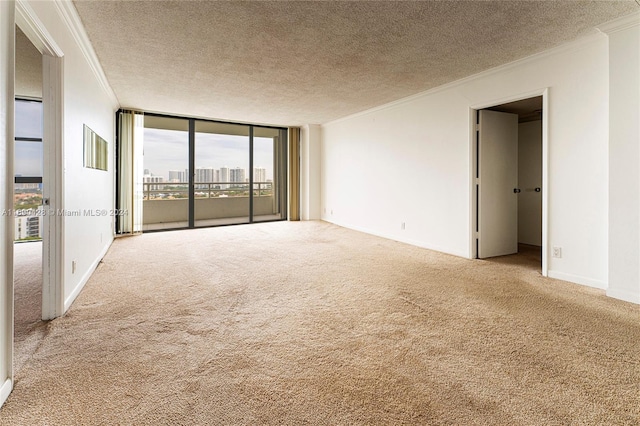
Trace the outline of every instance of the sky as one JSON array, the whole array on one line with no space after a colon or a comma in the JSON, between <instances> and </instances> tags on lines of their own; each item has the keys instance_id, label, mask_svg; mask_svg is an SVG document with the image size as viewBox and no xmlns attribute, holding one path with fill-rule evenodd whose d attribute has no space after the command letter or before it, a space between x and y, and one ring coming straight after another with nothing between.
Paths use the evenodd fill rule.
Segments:
<instances>
[{"instance_id":1,"label":"sky","mask_svg":"<svg viewBox=\"0 0 640 426\"><path fill-rule=\"evenodd\" d=\"M42 138L42 102L16 101L15 108L15 136L19 137ZM14 158L15 158L14 167L16 175L27 176L42 176L43 164L43 155L42 142L16 142Z\"/></svg>"},{"instance_id":2,"label":"sky","mask_svg":"<svg viewBox=\"0 0 640 426\"><path fill-rule=\"evenodd\" d=\"M144 169L148 169L153 175L162 176L167 180L169 170L177 170L184 171L188 166L188 132L172 130L145 128L144 137ZM247 170L248 178L249 160L249 137L206 133L196 133L195 144L195 154L196 168L208 168L219 169L223 167L235 168L239 167ZM254 168L261 167L266 169L267 179L273 179L273 140L269 138L254 137Z\"/></svg>"},{"instance_id":3,"label":"sky","mask_svg":"<svg viewBox=\"0 0 640 426\"><path fill-rule=\"evenodd\" d=\"M177 170L184 171L188 166L188 132L180 131L145 128L144 137L144 169L149 169L152 174L168 179L169 170ZM219 169L223 167L233 168L238 167L246 169L248 178L249 160L249 136L238 136L207 133L196 133L196 169L201 167ZM15 122L15 136L19 137L42 138L42 102L16 101ZM41 142L17 141L15 147L15 174L22 176L42 176L43 168L43 151ZM273 180L273 140L269 138L254 137L254 167L262 167L266 169L267 179Z\"/></svg>"}]
</instances>

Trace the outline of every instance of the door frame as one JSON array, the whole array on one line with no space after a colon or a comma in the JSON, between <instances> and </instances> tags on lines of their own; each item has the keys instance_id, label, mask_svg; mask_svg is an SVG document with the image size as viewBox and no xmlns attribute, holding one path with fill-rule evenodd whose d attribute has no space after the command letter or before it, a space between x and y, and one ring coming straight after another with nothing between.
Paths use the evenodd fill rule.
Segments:
<instances>
[{"instance_id":1,"label":"door frame","mask_svg":"<svg viewBox=\"0 0 640 426\"><path fill-rule=\"evenodd\" d=\"M469 248L470 258L475 259L478 255L476 241L478 237L478 193L477 188L478 182L477 175L479 160L477 149L478 145L478 132L476 124L477 111L488 108L533 97L542 96L542 217L542 259L541 272L544 277L548 276L548 260L549 250L548 246L549 180L549 139L548 135L549 99L549 87L510 96L488 100L471 105L469 109L469 127L470 131L469 142L470 173L469 178L470 209L469 216Z\"/></svg>"},{"instance_id":2,"label":"door frame","mask_svg":"<svg viewBox=\"0 0 640 426\"><path fill-rule=\"evenodd\" d=\"M14 177L12 156L14 151L14 121L15 99L14 93L15 47L15 7L13 1L0 2L0 68L0 97L0 141L0 161L5 171L0 177L0 196L3 210L11 211L13 207L13 199ZM13 388L14 377L13 364L14 297L13 274L13 256L14 220L12 215L4 215L0 225L0 255L2 259L0 266L0 394L0 406L5 402Z\"/></svg>"},{"instance_id":3,"label":"door frame","mask_svg":"<svg viewBox=\"0 0 640 426\"><path fill-rule=\"evenodd\" d=\"M42 55L43 83L43 91L42 96L43 110L43 201L48 200L42 207L47 214L43 216L43 261L42 320L48 320L61 316L64 312L64 215L57 212L63 212L64 206L63 140L64 114L64 53L39 19L29 4L17 0L16 5L15 22Z\"/></svg>"}]
</instances>

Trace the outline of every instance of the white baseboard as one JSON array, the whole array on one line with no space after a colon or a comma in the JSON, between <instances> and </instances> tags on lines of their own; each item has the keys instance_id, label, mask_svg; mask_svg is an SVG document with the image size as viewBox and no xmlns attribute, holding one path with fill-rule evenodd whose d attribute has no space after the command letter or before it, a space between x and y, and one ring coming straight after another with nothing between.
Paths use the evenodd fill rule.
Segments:
<instances>
[{"instance_id":1,"label":"white baseboard","mask_svg":"<svg viewBox=\"0 0 640 426\"><path fill-rule=\"evenodd\" d=\"M548 277L561 280L583 285L599 289L606 290L608 286L606 282L599 280L567 273L550 270L548 272Z\"/></svg>"},{"instance_id":2,"label":"white baseboard","mask_svg":"<svg viewBox=\"0 0 640 426\"><path fill-rule=\"evenodd\" d=\"M608 283L604 281L558 271L548 270L548 277L607 291L608 296L630 302L640 304L640 293L636 294L625 291L608 289ZM425 244L419 241L415 241L410 239L400 238L395 235L390 235L380 232L375 231L362 227L330 219L322 216L321 220L343 227L357 231L405 243L424 248L469 259L468 253L457 252Z\"/></svg>"},{"instance_id":3,"label":"white baseboard","mask_svg":"<svg viewBox=\"0 0 640 426\"><path fill-rule=\"evenodd\" d=\"M12 390L12 380L10 379L6 379L4 383L0 389L0 407L2 406L9 396Z\"/></svg>"},{"instance_id":4,"label":"white baseboard","mask_svg":"<svg viewBox=\"0 0 640 426\"><path fill-rule=\"evenodd\" d=\"M637 294L629 291L609 288L606 292L607 296L636 304L640 304L640 290Z\"/></svg>"},{"instance_id":5,"label":"white baseboard","mask_svg":"<svg viewBox=\"0 0 640 426\"><path fill-rule=\"evenodd\" d=\"M404 243L418 247L439 252L442 253L469 259L469 254L450 250L442 247L426 244L420 241L399 237L396 235L388 234L376 231L363 227L329 219L324 217L320 220L327 222L349 229L387 239Z\"/></svg>"},{"instance_id":6,"label":"white baseboard","mask_svg":"<svg viewBox=\"0 0 640 426\"><path fill-rule=\"evenodd\" d=\"M108 250L113 242L113 237L108 244L107 243L100 254L83 276L81 280L71 293L68 298L65 299L64 306L64 312L65 314L79 294L99 264L106 254Z\"/></svg>"}]
</instances>

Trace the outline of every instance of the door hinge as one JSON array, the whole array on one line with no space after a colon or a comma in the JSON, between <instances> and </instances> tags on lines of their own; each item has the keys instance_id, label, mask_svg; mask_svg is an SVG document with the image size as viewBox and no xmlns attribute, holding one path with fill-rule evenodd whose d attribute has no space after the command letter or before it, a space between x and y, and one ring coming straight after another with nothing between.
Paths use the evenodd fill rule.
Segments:
<instances>
[{"instance_id":1,"label":"door hinge","mask_svg":"<svg viewBox=\"0 0 640 426\"><path fill-rule=\"evenodd\" d=\"M480 131L480 125L481 124L477 123L475 125L475 131Z\"/></svg>"}]
</instances>

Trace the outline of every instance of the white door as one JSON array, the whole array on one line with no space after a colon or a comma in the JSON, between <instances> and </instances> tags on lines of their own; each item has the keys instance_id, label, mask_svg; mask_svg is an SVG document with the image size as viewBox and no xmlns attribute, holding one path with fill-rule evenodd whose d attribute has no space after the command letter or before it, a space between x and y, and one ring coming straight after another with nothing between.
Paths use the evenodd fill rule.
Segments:
<instances>
[{"instance_id":1,"label":"white door","mask_svg":"<svg viewBox=\"0 0 640 426\"><path fill-rule=\"evenodd\" d=\"M478 238L478 258L484 258L512 254L518 252L518 195L516 191L518 187L518 115L487 110L481 110L479 116L480 121L478 154L479 159Z\"/></svg>"}]
</instances>

